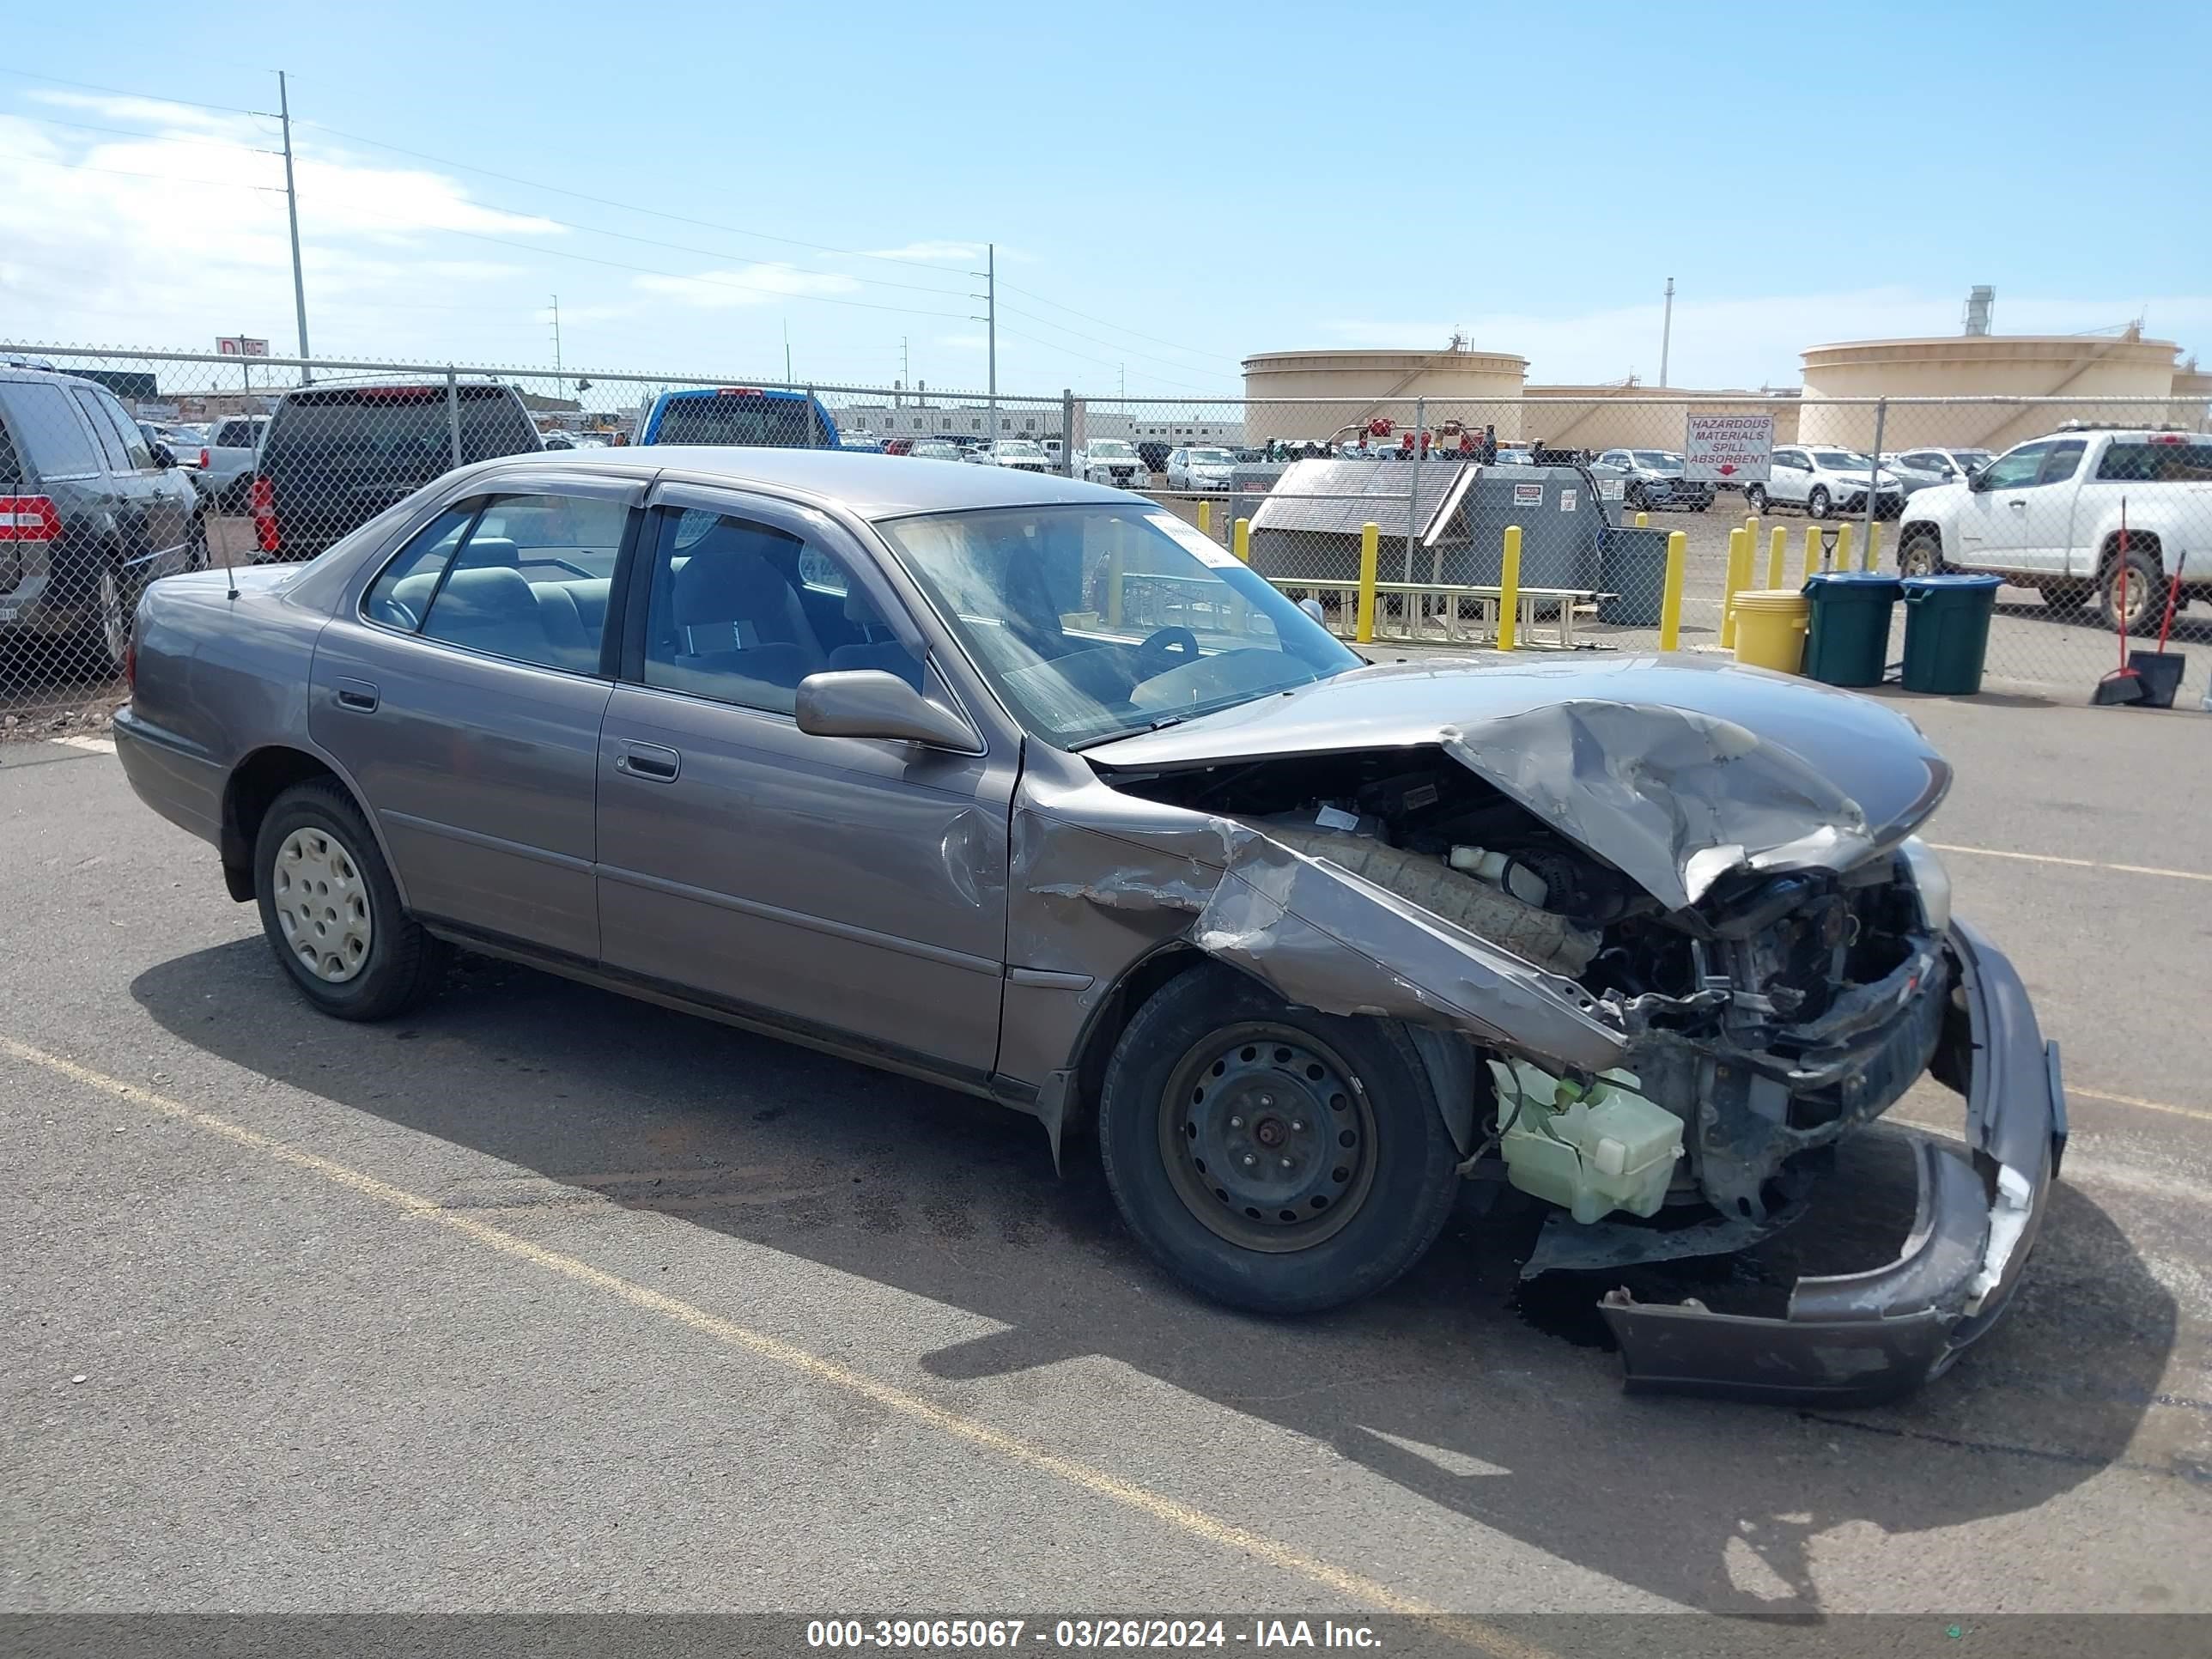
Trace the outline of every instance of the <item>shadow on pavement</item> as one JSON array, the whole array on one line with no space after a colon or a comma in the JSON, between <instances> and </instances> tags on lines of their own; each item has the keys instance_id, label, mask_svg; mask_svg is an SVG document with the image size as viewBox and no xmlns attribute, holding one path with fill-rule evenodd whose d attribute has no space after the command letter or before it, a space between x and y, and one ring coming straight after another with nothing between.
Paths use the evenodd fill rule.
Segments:
<instances>
[{"instance_id":1,"label":"shadow on pavement","mask_svg":"<svg viewBox=\"0 0 2212 1659\"><path fill-rule=\"evenodd\" d=\"M1449 1512L1653 1594L1714 1612L1803 1614L1821 1610L1811 1540L1854 1522L1902 1535L2032 1510L2130 1455L2176 1336L2176 1310L2109 1218L2077 1188L2060 1186L2033 1269L2008 1322L1920 1397L1875 1412L1824 1413L1622 1395L1613 1357L1532 1325L1515 1306L1516 1265L1532 1233L1526 1212L1461 1215L1420 1270L1379 1299L1329 1317L1271 1323L1198 1304L1153 1267L1121 1229L1085 1147L1057 1180L1036 1124L981 1102L503 964L465 957L448 994L410 1020L367 1029L328 1020L302 1005L257 936L172 960L140 975L132 994L161 1025L208 1054L361 1112L489 1154L560 1184L684 1220L987 1317L1004 1330L925 1356L924 1369L942 1378L998 1376L1093 1353L1307 1437ZM1256 1452L1240 1498L1297 1509L1306 1502L1296 1469L1269 1468ZM459 1206L513 1203L471 1181L429 1195ZM1593 1338L1588 1322L1555 1310L1543 1321L1567 1337ZM2193 1471L2139 1455L2131 1465L2164 1476Z\"/></svg>"}]
</instances>

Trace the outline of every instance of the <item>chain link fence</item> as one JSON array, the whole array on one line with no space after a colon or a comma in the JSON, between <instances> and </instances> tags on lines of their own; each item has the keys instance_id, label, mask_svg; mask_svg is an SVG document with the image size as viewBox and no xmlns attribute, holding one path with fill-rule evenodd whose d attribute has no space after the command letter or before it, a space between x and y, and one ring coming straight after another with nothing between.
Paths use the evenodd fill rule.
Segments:
<instances>
[{"instance_id":1,"label":"chain link fence","mask_svg":"<svg viewBox=\"0 0 2212 1659\"><path fill-rule=\"evenodd\" d=\"M0 738L40 737L102 724L124 696L131 618L143 584L179 569L307 559L457 464L514 451L678 442L855 448L1059 472L1142 492L1234 551L1343 634L1386 653L1402 646L1558 651L1727 650L1729 586L1796 588L1814 568L1990 571L2002 576L1985 660L1991 686L2071 701L2116 662L2122 614L2136 634L2156 634L2172 600L2176 641L2212 644L2212 428L2203 403L2171 399L1984 398L1831 402L1763 395L1694 401L1651 397L1170 400L803 385L696 376L0 347ZM1771 424L1772 459L1765 477L1693 477L1682 465L1693 415L1753 415ZM606 556L543 526L520 555L581 568ZM1905 610L1893 612L1888 660L1902 657Z\"/></svg>"}]
</instances>

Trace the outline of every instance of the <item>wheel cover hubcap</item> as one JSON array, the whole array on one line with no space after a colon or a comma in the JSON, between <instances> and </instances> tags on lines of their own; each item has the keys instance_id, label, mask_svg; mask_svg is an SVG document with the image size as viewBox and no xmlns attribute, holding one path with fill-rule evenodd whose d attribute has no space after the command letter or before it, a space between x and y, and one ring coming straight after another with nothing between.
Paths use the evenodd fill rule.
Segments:
<instances>
[{"instance_id":1,"label":"wheel cover hubcap","mask_svg":"<svg viewBox=\"0 0 2212 1659\"><path fill-rule=\"evenodd\" d=\"M274 906L283 938L300 963L317 978L333 985L351 981L367 967L373 939L373 923L365 880L349 849L327 830L305 827L288 836L278 850L272 873Z\"/></svg>"},{"instance_id":2,"label":"wheel cover hubcap","mask_svg":"<svg viewBox=\"0 0 2212 1659\"><path fill-rule=\"evenodd\" d=\"M1358 1080L1334 1051L1303 1032L1263 1023L1229 1028L1194 1047L1173 1071L1160 1105L1160 1151L1176 1193L1191 1212L1213 1232L1243 1248L1277 1253L1310 1249L1339 1232L1356 1215L1373 1183L1375 1127L1371 1106Z\"/></svg>"},{"instance_id":3,"label":"wheel cover hubcap","mask_svg":"<svg viewBox=\"0 0 2212 1659\"><path fill-rule=\"evenodd\" d=\"M119 663L127 651L129 623L124 611L120 584L114 570L107 569L101 572L99 581L99 602L104 641L112 659Z\"/></svg>"}]
</instances>

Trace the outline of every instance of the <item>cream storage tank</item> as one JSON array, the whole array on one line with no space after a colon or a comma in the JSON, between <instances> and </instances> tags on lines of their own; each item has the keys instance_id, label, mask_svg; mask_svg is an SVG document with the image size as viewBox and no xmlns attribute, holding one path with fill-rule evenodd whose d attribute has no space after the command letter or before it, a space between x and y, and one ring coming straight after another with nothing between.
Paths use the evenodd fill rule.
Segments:
<instances>
[{"instance_id":1,"label":"cream storage tank","mask_svg":"<svg viewBox=\"0 0 2212 1659\"><path fill-rule=\"evenodd\" d=\"M2165 418L2160 407L2104 404L2100 400L2171 398L2179 347L2173 342L2144 338L2132 329L2107 336L1977 335L1875 340L1814 346L1804 351L1799 441L1865 451L1874 447L1876 411L1871 402L1839 404L1823 400L1923 398L2063 398L2069 407L1960 403L1893 405L1885 419L1881 447L1893 452L1921 445L1998 450L2042 434L2066 419L2154 422Z\"/></svg>"},{"instance_id":2,"label":"cream storage tank","mask_svg":"<svg viewBox=\"0 0 2212 1659\"><path fill-rule=\"evenodd\" d=\"M1439 350L1304 350L1255 354L1243 360L1247 441L1261 444L1271 437L1320 442L1378 417L1410 428L1419 401L1425 399L1431 428L1453 420L1476 429L1493 424L1501 442L1522 438L1521 398L1528 361L1520 355L1449 347Z\"/></svg>"}]
</instances>

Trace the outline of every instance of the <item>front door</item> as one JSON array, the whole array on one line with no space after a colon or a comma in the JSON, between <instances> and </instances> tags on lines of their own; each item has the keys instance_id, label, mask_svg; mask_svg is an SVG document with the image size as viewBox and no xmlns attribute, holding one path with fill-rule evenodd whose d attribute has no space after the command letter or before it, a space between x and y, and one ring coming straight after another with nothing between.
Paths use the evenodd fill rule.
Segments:
<instances>
[{"instance_id":1,"label":"front door","mask_svg":"<svg viewBox=\"0 0 2212 1659\"><path fill-rule=\"evenodd\" d=\"M2030 520L2029 503L2051 442L2046 439L2019 446L1992 462L1978 480L1978 487L1970 493L1959 522L1960 549L1956 562L1971 568L1999 570L2023 568Z\"/></svg>"},{"instance_id":2,"label":"front door","mask_svg":"<svg viewBox=\"0 0 2212 1659\"><path fill-rule=\"evenodd\" d=\"M410 908L423 916L590 961L598 958L594 794L599 727L612 685L601 664L611 576L643 487L628 480L562 480L454 503L415 534L320 635L311 672L309 732L343 765L376 817Z\"/></svg>"},{"instance_id":3,"label":"front door","mask_svg":"<svg viewBox=\"0 0 2212 1659\"><path fill-rule=\"evenodd\" d=\"M951 692L884 619L905 622L893 592L844 530L809 509L702 488L668 486L647 522L652 559L641 553L622 678L607 709L599 750L599 875L603 954L608 966L822 1036L981 1078L995 1065L1005 946L1008 823L1017 753L952 753L914 744L808 735L792 718L798 682L819 669L884 668L950 703Z\"/></svg>"},{"instance_id":4,"label":"front door","mask_svg":"<svg viewBox=\"0 0 2212 1659\"><path fill-rule=\"evenodd\" d=\"M2074 511L2079 495L2076 481L2087 446L2083 439L2063 439L2050 443L2034 485L2021 493L2026 503L2018 514L2020 539L2015 562L2019 568L2039 573L2069 574Z\"/></svg>"}]
</instances>

